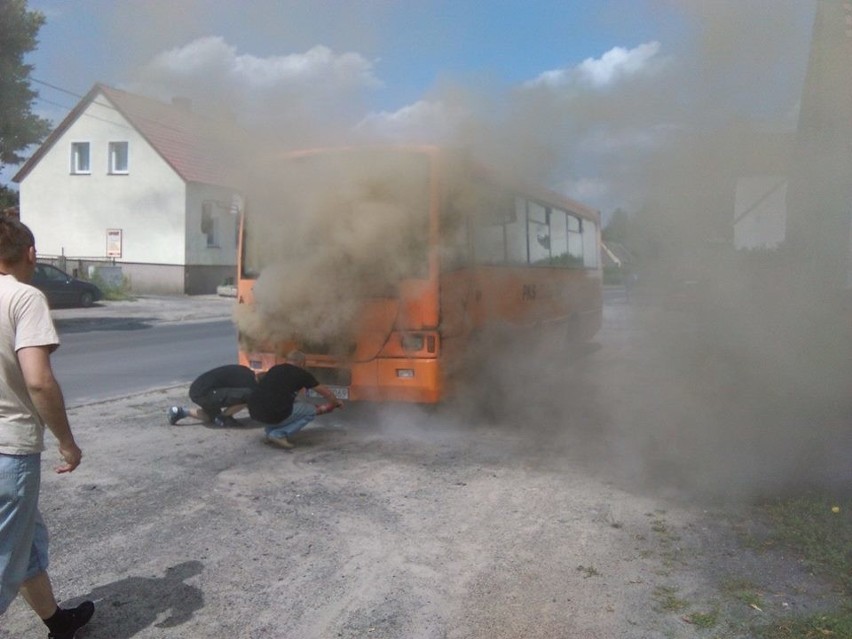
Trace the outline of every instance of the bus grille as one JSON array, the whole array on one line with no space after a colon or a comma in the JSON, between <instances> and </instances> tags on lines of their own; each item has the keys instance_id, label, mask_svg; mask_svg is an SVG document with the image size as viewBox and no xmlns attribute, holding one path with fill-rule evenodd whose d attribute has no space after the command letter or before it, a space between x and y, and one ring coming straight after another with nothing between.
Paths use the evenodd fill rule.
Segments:
<instances>
[{"instance_id":1,"label":"bus grille","mask_svg":"<svg viewBox=\"0 0 852 639\"><path fill-rule=\"evenodd\" d=\"M300 342L301 350L306 353L321 355L330 355L340 357L345 357L353 355L358 345L354 341L346 342L336 341L338 342Z\"/></svg>"},{"instance_id":2,"label":"bus grille","mask_svg":"<svg viewBox=\"0 0 852 639\"><path fill-rule=\"evenodd\" d=\"M351 385L351 373L350 369L344 368L316 367L306 367L309 372L315 377L320 384L335 386L347 386Z\"/></svg>"}]
</instances>

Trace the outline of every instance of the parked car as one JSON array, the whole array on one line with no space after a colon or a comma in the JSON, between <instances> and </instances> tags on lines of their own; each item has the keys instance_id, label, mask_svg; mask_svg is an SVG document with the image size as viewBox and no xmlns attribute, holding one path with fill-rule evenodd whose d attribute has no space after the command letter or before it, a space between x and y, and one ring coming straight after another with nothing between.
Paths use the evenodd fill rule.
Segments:
<instances>
[{"instance_id":1,"label":"parked car","mask_svg":"<svg viewBox=\"0 0 852 639\"><path fill-rule=\"evenodd\" d=\"M90 307L94 302L103 298L103 292L92 283L80 280L49 264L37 263L31 284L45 293L50 307L59 306L75 306Z\"/></svg>"}]
</instances>

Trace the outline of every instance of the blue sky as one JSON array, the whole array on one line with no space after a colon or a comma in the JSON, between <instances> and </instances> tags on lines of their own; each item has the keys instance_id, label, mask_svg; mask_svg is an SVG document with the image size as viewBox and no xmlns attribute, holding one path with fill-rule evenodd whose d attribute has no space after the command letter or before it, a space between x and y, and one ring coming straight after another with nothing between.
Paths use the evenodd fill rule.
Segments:
<instances>
[{"instance_id":1,"label":"blue sky","mask_svg":"<svg viewBox=\"0 0 852 639\"><path fill-rule=\"evenodd\" d=\"M524 154L525 162L512 161L554 187L602 209L639 206L641 177L629 167L673 131L708 129L734 119L748 119L769 127L794 127L813 17L813 0L504 0L482 1L372 0L30 0L29 6L46 14L38 49L29 56L35 80L65 89L60 91L37 82L36 112L56 122L97 82L163 99L185 94L197 109L228 110L244 122L263 126L303 143L355 136L400 140L470 143L494 158Z\"/></svg>"}]
</instances>

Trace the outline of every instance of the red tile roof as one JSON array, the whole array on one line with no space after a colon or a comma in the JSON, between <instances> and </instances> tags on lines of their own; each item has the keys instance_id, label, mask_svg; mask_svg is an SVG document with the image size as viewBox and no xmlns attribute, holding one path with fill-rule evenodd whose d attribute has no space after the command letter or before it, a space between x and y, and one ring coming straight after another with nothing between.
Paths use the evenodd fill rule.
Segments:
<instances>
[{"instance_id":1,"label":"red tile roof","mask_svg":"<svg viewBox=\"0 0 852 639\"><path fill-rule=\"evenodd\" d=\"M234 184L232 169L236 163L238 143L247 136L232 123L205 117L190 110L185 106L169 104L102 85L97 83L55 129L41 146L14 176L13 181L20 182L55 143L66 129L77 120L93 101L114 107L151 145L184 181L227 186Z\"/></svg>"}]
</instances>

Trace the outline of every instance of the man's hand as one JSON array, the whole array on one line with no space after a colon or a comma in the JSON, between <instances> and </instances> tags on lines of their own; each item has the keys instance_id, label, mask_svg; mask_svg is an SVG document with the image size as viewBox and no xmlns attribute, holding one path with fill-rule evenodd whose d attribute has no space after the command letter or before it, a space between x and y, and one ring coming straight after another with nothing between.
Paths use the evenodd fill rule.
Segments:
<instances>
[{"instance_id":1,"label":"man's hand","mask_svg":"<svg viewBox=\"0 0 852 639\"><path fill-rule=\"evenodd\" d=\"M59 449L60 454L64 462L63 464L55 468L56 473L69 473L76 469L80 464L82 459L82 452L75 442L71 440L70 444L60 444Z\"/></svg>"},{"instance_id":2,"label":"man's hand","mask_svg":"<svg viewBox=\"0 0 852 639\"><path fill-rule=\"evenodd\" d=\"M336 398L334 398L333 401L329 401L320 405L316 406L316 415L323 415L329 413L338 408L343 408L344 405L343 402Z\"/></svg>"}]
</instances>

